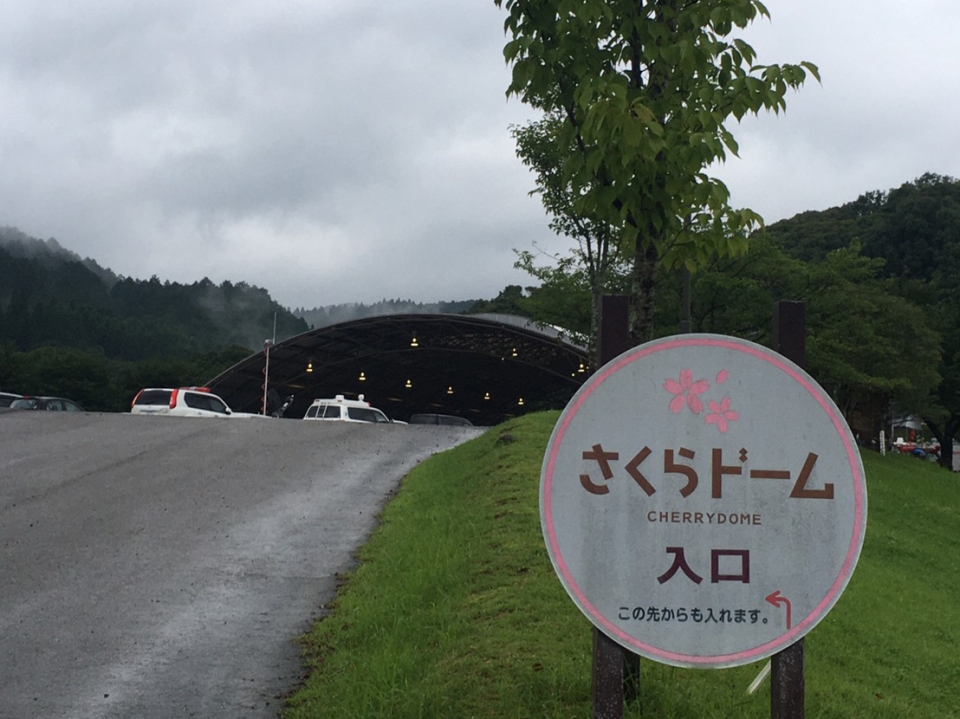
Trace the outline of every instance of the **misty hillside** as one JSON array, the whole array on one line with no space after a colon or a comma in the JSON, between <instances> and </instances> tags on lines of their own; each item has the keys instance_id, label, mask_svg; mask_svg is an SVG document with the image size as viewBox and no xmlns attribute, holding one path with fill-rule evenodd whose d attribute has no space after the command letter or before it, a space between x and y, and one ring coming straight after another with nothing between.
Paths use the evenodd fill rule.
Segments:
<instances>
[{"instance_id":1,"label":"misty hillside","mask_svg":"<svg viewBox=\"0 0 960 719\"><path fill-rule=\"evenodd\" d=\"M241 282L216 284L206 278L191 284L163 281L155 276L147 280L124 277L63 247L55 239L39 240L11 227L0 227L0 343L10 343L22 353L44 345L99 350L109 359L134 360L192 355L234 346L259 351L265 338L273 337L275 320L278 342L314 328L372 316L414 313L464 313L477 303L473 300L424 304L406 300L382 300L371 305L353 303L290 311L273 300L267 290Z\"/></svg>"},{"instance_id":2,"label":"misty hillside","mask_svg":"<svg viewBox=\"0 0 960 719\"><path fill-rule=\"evenodd\" d=\"M410 300L389 300L385 299L371 305L352 303L332 305L307 310L299 308L293 310L294 315L303 318L310 327L317 328L364 318L396 314L460 314L467 313L477 304L477 300L429 303L417 303Z\"/></svg>"},{"instance_id":3,"label":"misty hillside","mask_svg":"<svg viewBox=\"0 0 960 719\"><path fill-rule=\"evenodd\" d=\"M275 317L278 341L308 330L306 323L272 300L266 290L243 283L224 282L218 285L207 279L187 285L152 278L147 281L121 277L90 259L83 259L52 239L44 241L32 238L13 228L1 228L0 233L0 343L10 343L22 353L43 346L70 347L99 351L109 359L135 360L191 355L236 346L256 351L273 334Z\"/></svg>"},{"instance_id":4,"label":"misty hillside","mask_svg":"<svg viewBox=\"0 0 960 719\"><path fill-rule=\"evenodd\" d=\"M66 261L79 263L103 281L109 289L119 278L110 270L102 267L96 262L89 258L82 258L77 254L62 247L55 238L50 238L45 241L30 237L18 229L11 227L0 227L0 246L15 257L33 259L48 267Z\"/></svg>"}]
</instances>

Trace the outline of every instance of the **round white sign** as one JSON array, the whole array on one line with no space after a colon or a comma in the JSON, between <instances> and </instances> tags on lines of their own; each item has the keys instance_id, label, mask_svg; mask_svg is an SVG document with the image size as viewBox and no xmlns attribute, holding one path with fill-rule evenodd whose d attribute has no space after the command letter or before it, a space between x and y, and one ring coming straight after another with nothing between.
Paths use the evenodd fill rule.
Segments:
<instances>
[{"instance_id":1,"label":"round white sign","mask_svg":"<svg viewBox=\"0 0 960 719\"><path fill-rule=\"evenodd\" d=\"M540 509L545 542L556 572L573 601L598 628L629 650L662 663L692 667L729 667L756 661L778 652L808 633L835 604L857 565L866 526L867 493L861 458L850 430L830 397L807 373L781 355L749 341L720 335L688 334L655 341L630 350L604 366L583 385L564 410L552 434L541 472Z\"/></svg>"}]
</instances>

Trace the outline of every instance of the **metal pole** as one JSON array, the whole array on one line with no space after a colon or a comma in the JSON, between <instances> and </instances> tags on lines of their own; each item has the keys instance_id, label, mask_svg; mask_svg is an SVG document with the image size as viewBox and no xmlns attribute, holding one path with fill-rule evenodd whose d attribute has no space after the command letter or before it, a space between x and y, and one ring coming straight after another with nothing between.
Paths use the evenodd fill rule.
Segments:
<instances>
[{"instance_id":1,"label":"metal pole","mask_svg":"<svg viewBox=\"0 0 960 719\"><path fill-rule=\"evenodd\" d=\"M265 417L267 414L268 385L269 379L269 372L270 350L274 343L269 339L264 341L265 360L262 407L262 413Z\"/></svg>"}]
</instances>

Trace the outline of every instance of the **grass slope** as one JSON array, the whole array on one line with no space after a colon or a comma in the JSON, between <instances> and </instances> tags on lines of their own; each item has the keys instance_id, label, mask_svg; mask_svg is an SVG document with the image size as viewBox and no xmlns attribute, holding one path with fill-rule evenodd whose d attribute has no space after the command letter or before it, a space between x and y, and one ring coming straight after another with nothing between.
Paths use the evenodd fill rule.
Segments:
<instances>
[{"instance_id":1,"label":"grass slope","mask_svg":"<svg viewBox=\"0 0 960 719\"><path fill-rule=\"evenodd\" d=\"M590 717L591 626L570 601L553 572L540 532L538 497L540 465L557 413L528 415L495 428L474 441L431 459L414 470L383 514L381 525L359 554L360 564L346 581L330 613L301 642L311 674L303 688L289 699L286 719L347 718ZM867 536L858 569L837 606L806 639L807 718L920 719L960 716L960 479L926 462L869 454L864 457L868 480L869 514ZM769 717L769 683L749 697L745 690L763 664L724 670L678 669L643 660L641 699L627 707L626 716L650 719L706 719L712 717Z\"/></svg>"}]
</instances>

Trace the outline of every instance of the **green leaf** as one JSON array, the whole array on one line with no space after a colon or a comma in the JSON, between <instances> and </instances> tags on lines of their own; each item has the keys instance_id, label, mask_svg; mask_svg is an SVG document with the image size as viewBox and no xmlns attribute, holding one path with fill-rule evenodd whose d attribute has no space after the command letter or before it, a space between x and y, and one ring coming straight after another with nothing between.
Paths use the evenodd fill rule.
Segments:
<instances>
[{"instance_id":1,"label":"green leaf","mask_svg":"<svg viewBox=\"0 0 960 719\"><path fill-rule=\"evenodd\" d=\"M801 86L808 72L819 80L817 67L806 62L795 65L758 64L756 50L740 38L727 38L733 30L769 13L758 0L701 0L694 2L637 3L633 0L498 0L509 12L505 57L514 70L509 90L550 118L539 141L518 144L518 153L537 174L537 192L554 215L553 227L603 229L621 240L625 249L638 247L653 251L657 260L703 266L717 256L743 251L745 234L758 225L755 216L730 209L728 190L706 172L716 161L739 153L739 146L725 125L730 116L739 120L749 113L786 108L786 90ZM686 218L694 218L697 233L685 228Z\"/></svg>"}]
</instances>

